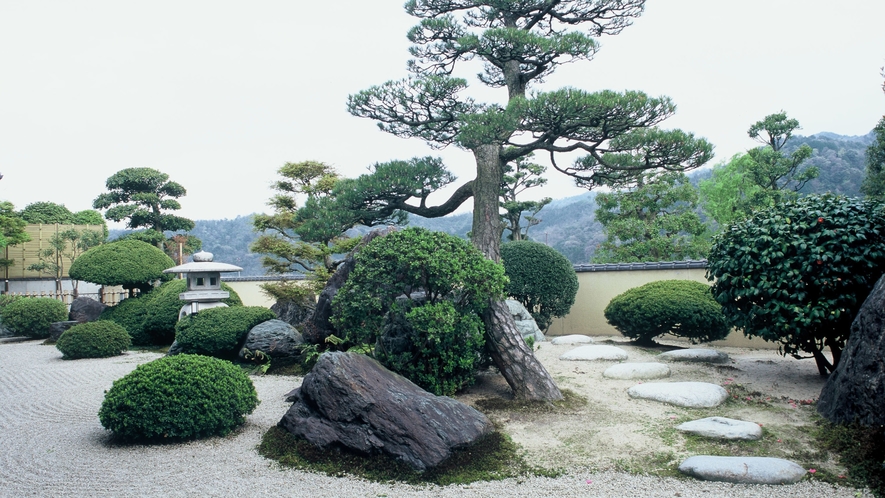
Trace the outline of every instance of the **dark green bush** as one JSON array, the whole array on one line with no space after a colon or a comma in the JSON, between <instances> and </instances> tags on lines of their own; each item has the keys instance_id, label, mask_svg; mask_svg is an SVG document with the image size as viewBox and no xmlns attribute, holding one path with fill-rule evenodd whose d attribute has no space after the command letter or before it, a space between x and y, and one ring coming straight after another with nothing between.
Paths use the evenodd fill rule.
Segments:
<instances>
[{"instance_id":1,"label":"dark green bush","mask_svg":"<svg viewBox=\"0 0 885 498\"><path fill-rule=\"evenodd\" d=\"M15 333L10 330L3 324L2 315L2 310L9 304L13 302L25 298L22 296L15 296L7 294L0 294L0 335L11 335Z\"/></svg>"},{"instance_id":2,"label":"dark green bush","mask_svg":"<svg viewBox=\"0 0 885 498\"><path fill-rule=\"evenodd\" d=\"M235 358L249 330L260 323L276 318L275 313L267 308L252 306L239 306L235 307L220 307L203 310L198 313L187 316L176 324L176 341L184 353L205 355L228 359Z\"/></svg>"},{"instance_id":3,"label":"dark green bush","mask_svg":"<svg viewBox=\"0 0 885 498\"><path fill-rule=\"evenodd\" d=\"M879 203L831 195L810 195L756 212L750 219L730 225L715 238L708 259L707 278L713 282L712 291L728 321L746 334L782 344L783 352L798 358L813 356L822 375L835 368L850 332L851 325L862 304L885 269L885 208ZM821 351L829 346L833 359L832 365Z\"/></svg>"},{"instance_id":4,"label":"dark green bush","mask_svg":"<svg viewBox=\"0 0 885 498\"><path fill-rule=\"evenodd\" d=\"M162 271L175 266L174 261L161 250L150 244L136 240L122 240L101 245L88 250L78 257L70 266L69 275L73 279L109 286L119 285L128 290L139 289L143 294L151 291L153 282L157 280L170 280L173 276Z\"/></svg>"},{"instance_id":5,"label":"dark green bush","mask_svg":"<svg viewBox=\"0 0 885 498\"><path fill-rule=\"evenodd\" d=\"M692 343L706 342L723 339L728 335L730 329L721 311L721 306L713 299L708 286L700 282L684 280L663 280L646 284L629 290L613 298L604 311L607 321L625 336L643 344L653 344L653 338L668 333L675 336L688 338Z\"/></svg>"},{"instance_id":6,"label":"dark green bush","mask_svg":"<svg viewBox=\"0 0 885 498\"><path fill-rule=\"evenodd\" d=\"M245 421L245 416L253 411L258 404L257 393L248 376L238 367L227 361L198 355L178 355L164 357L138 367L132 372L115 382L106 395L99 412L99 419L102 425L124 439L134 440L166 438L187 439L227 434Z\"/></svg>"},{"instance_id":7,"label":"dark green bush","mask_svg":"<svg viewBox=\"0 0 885 498\"><path fill-rule=\"evenodd\" d=\"M567 258L557 251L543 244L531 241L513 241L501 246L501 257L509 283L506 288L506 294L523 304L535 320L540 330L546 330L554 317L564 317L574 303L578 287L578 280L572 264Z\"/></svg>"},{"instance_id":8,"label":"dark green bush","mask_svg":"<svg viewBox=\"0 0 885 498\"><path fill-rule=\"evenodd\" d=\"M127 331L121 326L111 321L97 321L84 323L73 326L62 334L57 341L56 346L66 359L93 358L99 358L120 355L131 345L131 339Z\"/></svg>"},{"instance_id":9,"label":"dark green bush","mask_svg":"<svg viewBox=\"0 0 885 498\"><path fill-rule=\"evenodd\" d=\"M38 297L32 297L13 301L4 307L0 313L4 326L17 335L22 335L37 339L48 338L50 333L49 327L52 322L66 321L68 317L67 307L63 302L52 298Z\"/></svg>"},{"instance_id":10,"label":"dark green bush","mask_svg":"<svg viewBox=\"0 0 885 498\"><path fill-rule=\"evenodd\" d=\"M179 299L179 294L186 291L187 284L185 279L177 279L165 283L150 292L151 302L144 315L143 330L150 337L153 344L160 344L164 345L171 344L175 337L175 328L178 321L179 313L186 302ZM236 292L225 283L221 283L222 289L230 293L230 297L222 301L229 306L242 306L242 302Z\"/></svg>"},{"instance_id":11,"label":"dark green bush","mask_svg":"<svg viewBox=\"0 0 885 498\"><path fill-rule=\"evenodd\" d=\"M100 320L105 320L114 322L123 327L129 334L134 345L144 346L153 344L153 338L145 332L144 327L145 315L150 308L153 297L151 292L122 300L118 304L105 308L99 317Z\"/></svg>"},{"instance_id":12,"label":"dark green bush","mask_svg":"<svg viewBox=\"0 0 885 498\"><path fill-rule=\"evenodd\" d=\"M438 394L449 394L473 381L484 346L481 336L484 331L479 318L491 299L502 296L506 278L502 267L487 259L466 241L447 234L416 228L411 228L376 238L357 253L355 268L333 301L333 324L351 344L381 344L376 349L377 359L389 368L405 376L423 388ZM380 340L385 327L397 329L397 348L387 347Z\"/></svg>"}]
</instances>

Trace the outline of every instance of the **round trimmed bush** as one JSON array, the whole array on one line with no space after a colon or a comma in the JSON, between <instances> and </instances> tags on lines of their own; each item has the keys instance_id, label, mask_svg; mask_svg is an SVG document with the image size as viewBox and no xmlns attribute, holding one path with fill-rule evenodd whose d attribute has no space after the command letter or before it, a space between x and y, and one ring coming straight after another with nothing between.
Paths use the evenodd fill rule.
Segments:
<instances>
[{"instance_id":1,"label":"round trimmed bush","mask_svg":"<svg viewBox=\"0 0 885 498\"><path fill-rule=\"evenodd\" d=\"M501 257L509 282L505 291L509 296L523 304L535 320L540 330L546 330L550 325L553 318L566 316L573 305L578 288L578 280L572 264L564 255L546 245L531 241L515 241L501 245Z\"/></svg>"},{"instance_id":2,"label":"round trimmed bush","mask_svg":"<svg viewBox=\"0 0 885 498\"><path fill-rule=\"evenodd\" d=\"M64 321L68 319L68 311L66 306L63 302L52 298L38 297L14 300L14 301L4 307L1 312L3 325L17 335L22 335L37 339L47 338L50 334L50 323Z\"/></svg>"},{"instance_id":3,"label":"round trimmed bush","mask_svg":"<svg viewBox=\"0 0 885 498\"><path fill-rule=\"evenodd\" d=\"M729 334L730 329L719 305L713 297L708 286L700 282L685 280L663 280L646 284L629 290L613 298L603 312L607 321L625 336L641 344L653 344L655 337L668 333L675 336L687 338L693 343L708 342L723 339Z\"/></svg>"},{"instance_id":4,"label":"round trimmed bush","mask_svg":"<svg viewBox=\"0 0 885 498\"><path fill-rule=\"evenodd\" d=\"M174 277L170 274L164 274L163 270L176 266L175 262L159 248L138 240L121 240L91 248L78 257L70 266L69 275L73 279L109 286L120 285L126 290L139 289L143 294L151 291L153 282L157 280L169 280Z\"/></svg>"},{"instance_id":5,"label":"round trimmed bush","mask_svg":"<svg viewBox=\"0 0 885 498\"><path fill-rule=\"evenodd\" d=\"M253 411L259 402L252 382L240 368L227 361L198 355L178 355L164 357L138 367L126 376L117 380L106 394L98 415L102 425L124 439L132 440L165 438L188 439L227 434L245 421L245 416Z\"/></svg>"},{"instance_id":6,"label":"round trimmed bush","mask_svg":"<svg viewBox=\"0 0 885 498\"><path fill-rule=\"evenodd\" d=\"M125 299L113 306L110 306L104 309L99 317L100 320L112 321L123 327L128 333L132 340L132 344L141 346L154 344L152 336L146 333L144 329L144 325L145 315L150 308L152 300L152 293L148 293L141 295Z\"/></svg>"},{"instance_id":7,"label":"round trimmed bush","mask_svg":"<svg viewBox=\"0 0 885 498\"><path fill-rule=\"evenodd\" d=\"M269 309L257 306L239 306L235 307L222 307L206 309L183 318L176 326L176 340L183 353L204 355L228 359L235 358L250 329L263 322L276 318L276 314Z\"/></svg>"},{"instance_id":8,"label":"round trimmed bush","mask_svg":"<svg viewBox=\"0 0 885 498\"><path fill-rule=\"evenodd\" d=\"M179 312L186 302L178 298L180 294L187 290L187 281L183 279L176 279L165 283L148 293L151 299L150 304L145 311L142 326L145 334L150 337L151 344L171 344L175 337L175 327L178 322ZM242 301L236 292L227 283L222 283L221 288L230 293L230 297L221 301L230 307L242 306Z\"/></svg>"},{"instance_id":9,"label":"round trimmed bush","mask_svg":"<svg viewBox=\"0 0 885 498\"><path fill-rule=\"evenodd\" d=\"M131 339L127 331L121 326L111 321L97 321L84 323L73 326L62 334L57 341L56 346L66 359L95 358L103 358L122 354L131 345Z\"/></svg>"}]
</instances>

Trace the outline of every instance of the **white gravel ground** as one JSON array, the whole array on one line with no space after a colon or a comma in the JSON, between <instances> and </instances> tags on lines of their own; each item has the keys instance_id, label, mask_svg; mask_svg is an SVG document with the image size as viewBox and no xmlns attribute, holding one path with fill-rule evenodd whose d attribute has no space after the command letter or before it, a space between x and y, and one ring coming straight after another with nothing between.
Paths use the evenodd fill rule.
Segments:
<instances>
[{"instance_id":1,"label":"white gravel ground","mask_svg":"<svg viewBox=\"0 0 885 498\"><path fill-rule=\"evenodd\" d=\"M56 348L33 341L0 339L0 497L229 497L378 497L521 496L555 497L856 497L856 490L810 481L788 486L746 486L681 479L668 479L611 472L577 472L558 478L533 478L477 483L466 486L428 487L373 483L354 478L338 478L281 468L255 451L262 434L282 417L288 406L280 397L296 386L292 379L271 376L253 378L261 403L242 429L229 436L179 444L122 446L110 444L108 434L100 425L97 415L105 391L118 379L142 363L158 358L157 354L131 352L115 358L64 361Z\"/></svg>"}]
</instances>

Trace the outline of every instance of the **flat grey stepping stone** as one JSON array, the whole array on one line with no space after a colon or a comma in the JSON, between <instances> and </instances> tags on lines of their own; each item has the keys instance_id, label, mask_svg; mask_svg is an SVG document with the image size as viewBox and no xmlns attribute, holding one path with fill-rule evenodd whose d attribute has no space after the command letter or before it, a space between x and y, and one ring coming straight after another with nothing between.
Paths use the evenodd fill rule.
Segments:
<instances>
[{"instance_id":1,"label":"flat grey stepping stone","mask_svg":"<svg viewBox=\"0 0 885 498\"><path fill-rule=\"evenodd\" d=\"M678 468L682 473L704 480L746 484L792 484L798 482L805 476L806 470L794 462L784 459L764 457L693 456L684 461Z\"/></svg>"},{"instance_id":2,"label":"flat grey stepping stone","mask_svg":"<svg viewBox=\"0 0 885 498\"><path fill-rule=\"evenodd\" d=\"M591 344L595 341L589 336L577 334L571 334L573 335L557 336L551 340L551 344L555 345L566 344Z\"/></svg>"},{"instance_id":3,"label":"flat grey stepping stone","mask_svg":"<svg viewBox=\"0 0 885 498\"><path fill-rule=\"evenodd\" d=\"M710 417L702 419L686 422L677 426L676 429L685 432L705 437L734 440L759 440L762 436L762 429L758 424L751 422L738 420L722 417Z\"/></svg>"},{"instance_id":4,"label":"flat grey stepping stone","mask_svg":"<svg viewBox=\"0 0 885 498\"><path fill-rule=\"evenodd\" d=\"M727 391L720 386L711 383L695 382L674 382L672 383L647 383L634 386L628 389L628 395L633 398L647 399L688 408L711 408L720 405L728 396Z\"/></svg>"},{"instance_id":5,"label":"flat grey stepping stone","mask_svg":"<svg viewBox=\"0 0 885 498\"><path fill-rule=\"evenodd\" d=\"M626 352L622 349L614 346L600 345L587 345L580 346L569 351L560 356L560 360L581 361L612 360L625 360L628 356Z\"/></svg>"},{"instance_id":6,"label":"flat grey stepping stone","mask_svg":"<svg viewBox=\"0 0 885 498\"><path fill-rule=\"evenodd\" d=\"M727 354L711 349L685 349L681 350L675 350L666 352L659 355L658 359L662 361L670 361L720 363L726 363L729 359Z\"/></svg>"},{"instance_id":7,"label":"flat grey stepping stone","mask_svg":"<svg viewBox=\"0 0 885 498\"><path fill-rule=\"evenodd\" d=\"M614 379L655 379L669 377L671 373L669 366L662 363L648 362L650 363L621 363L607 368L603 373L603 377Z\"/></svg>"}]
</instances>

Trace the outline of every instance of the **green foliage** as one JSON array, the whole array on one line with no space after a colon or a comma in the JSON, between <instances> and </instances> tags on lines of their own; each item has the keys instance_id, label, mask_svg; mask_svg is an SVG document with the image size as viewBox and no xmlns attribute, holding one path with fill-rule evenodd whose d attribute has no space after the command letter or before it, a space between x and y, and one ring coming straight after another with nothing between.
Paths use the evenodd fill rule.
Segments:
<instances>
[{"instance_id":1,"label":"green foliage","mask_svg":"<svg viewBox=\"0 0 885 498\"><path fill-rule=\"evenodd\" d=\"M74 215L69 209L62 205L51 202L36 202L27 205L20 213L21 218L30 224L73 224Z\"/></svg>"},{"instance_id":2,"label":"green foliage","mask_svg":"<svg viewBox=\"0 0 885 498\"><path fill-rule=\"evenodd\" d=\"M175 266L174 261L156 246L137 240L122 240L98 246L88 250L78 257L70 267L69 274L71 278L103 285L120 285L125 289L139 289L143 293L150 292L154 281L162 279L168 280L173 276L162 271Z\"/></svg>"},{"instance_id":3,"label":"green foliage","mask_svg":"<svg viewBox=\"0 0 885 498\"><path fill-rule=\"evenodd\" d=\"M34 297L12 301L0 310L3 325L17 335L27 336L36 339L48 338L50 323L68 320L68 313L66 305L61 301L52 298Z\"/></svg>"},{"instance_id":4,"label":"green foliage","mask_svg":"<svg viewBox=\"0 0 885 498\"><path fill-rule=\"evenodd\" d=\"M882 468L885 464L885 427L868 427L857 425L841 425L825 423L816 433L818 443L823 449L836 452L839 456L839 463L847 468L845 485L861 487L869 487L877 498L885 497L885 473Z\"/></svg>"},{"instance_id":5,"label":"green foliage","mask_svg":"<svg viewBox=\"0 0 885 498\"><path fill-rule=\"evenodd\" d=\"M164 357L138 367L126 376L117 380L106 394L98 415L102 426L125 440L158 440L162 438L184 439L199 438L217 435L223 436L244 423L246 415L252 412L259 403L255 389L247 375L239 368L227 361L196 355L177 355Z\"/></svg>"},{"instance_id":6,"label":"green foliage","mask_svg":"<svg viewBox=\"0 0 885 498\"><path fill-rule=\"evenodd\" d=\"M25 231L27 222L15 213L14 206L11 202L0 201L0 250L9 246L19 244L30 240L30 236ZM14 264L14 260L0 258L0 268L5 268Z\"/></svg>"},{"instance_id":7,"label":"green foliage","mask_svg":"<svg viewBox=\"0 0 885 498\"><path fill-rule=\"evenodd\" d=\"M48 242L48 247L38 251L39 263L28 265L28 270L39 271L57 279L60 291L61 279L65 273L64 264L66 260L73 262L86 251L103 243L105 237L102 231L87 229L79 230L71 228L52 234ZM78 293L78 280L72 280L75 298Z\"/></svg>"},{"instance_id":8,"label":"green foliage","mask_svg":"<svg viewBox=\"0 0 885 498\"><path fill-rule=\"evenodd\" d=\"M94 209L106 209L105 218L118 222L126 220L128 228L134 229L142 227L151 228L161 233L165 231L187 231L194 227L193 221L166 212L181 209L181 204L175 200L187 194L185 188L176 182L169 181L169 175L150 168L129 168L119 171L107 179L106 184L107 192L99 195L93 202Z\"/></svg>"},{"instance_id":9,"label":"green foliage","mask_svg":"<svg viewBox=\"0 0 885 498\"><path fill-rule=\"evenodd\" d=\"M702 283L688 280L661 280L630 289L612 299L604 311L606 320L626 337L643 344L652 344L654 338L664 334L668 334L689 339L693 343L708 342L723 339L729 334L730 328L722 312L721 306L713 299L708 286Z\"/></svg>"},{"instance_id":10,"label":"green foliage","mask_svg":"<svg viewBox=\"0 0 885 498\"><path fill-rule=\"evenodd\" d=\"M703 210L718 223L719 227L724 227L735 221L745 219L750 216L754 208L753 199L757 199L762 188L754 183L749 177L748 173L752 160L748 154L736 154L726 163L721 163L713 167L711 178L699 182Z\"/></svg>"},{"instance_id":11,"label":"green foliage","mask_svg":"<svg viewBox=\"0 0 885 498\"><path fill-rule=\"evenodd\" d=\"M541 330L547 330L553 318L566 316L573 305L578 288L578 280L572 264L560 253L546 245L530 241L514 241L501 246L501 257L509 282L505 290L506 294L521 303L530 313Z\"/></svg>"},{"instance_id":12,"label":"green foliage","mask_svg":"<svg viewBox=\"0 0 885 498\"><path fill-rule=\"evenodd\" d=\"M747 155L751 159L747 173L752 181L763 190L756 194L755 204L761 206L773 205L781 201L795 197L795 192L799 191L806 183L819 175L818 169L810 166L800 170L800 165L812 155L812 149L807 146L800 147L788 156L781 150L792 137L792 132L800 128L797 120L788 118L784 111L766 116L763 120L753 124L748 131L748 135L766 146L748 151Z\"/></svg>"},{"instance_id":13,"label":"green foliage","mask_svg":"<svg viewBox=\"0 0 885 498\"><path fill-rule=\"evenodd\" d=\"M157 344L162 345L171 344L176 334L176 326L181 308L187 303L179 298L179 295L187 290L187 284L186 279L176 279L165 283L151 291L148 295L150 300L143 313L142 329L145 335L150 338L150 344ZM228 284L221 282L221 289L229 292L230 296L221 301L231 307L242 306L242 301L236 292Z\"/></svg>"},{"instance_id":14,"label":"green foliage","mask_svg":"<svg viewBox=\"0 0 885 498\"><path fill-rule=\"evenodd\" d=\"M103 358L122 354L131 345L131 339L127 331L121 326L111 321L97 321L84 323L73 326L62 334L57 341L56 347L63 355L67 359L94 358Z\"/></svg>"},{"instance_id":15,"label":"green foliage","mask_svg":"<svg viewBox=\"0 0 885 498\"><path fill-rule=\"evenodd\" d=\"M151 308L151 304L153 299L153 292L149 293L143 294L125 299L113 306L109 306L103 310L99 318L101 320L111 321L118 324L126 330L131 338L132 344L140 346L154 345L154 338L144 330L144 324L145 316Z\"/></svg>"},{"instance_id":16,"label":"green foliage","mask_svg":"<svg viewBox=\"0 0 885 498\"><path fill-rule=\"evenodd\" d=\"M356 254L357 264L333 302L333 323L352 344L374 344L386 325L402 320L412 348L395 357L376 347L377 359L390 368L408 365L409 371L401 374L424 372L424 379L409 378L426 389L437 392L451 392L472 379L479 358L482 341L477 344L477 333L481 330L478 318L488 305L489 298L501 297L506 281L503 268L485 258L465 241L442 233L412 228L376 238ZM411 354L411 362L406 358L406 354ZM430 379L435 371L438 377Z\"/></svg>"},{"instance_id":17,"label":"green foliage","mask_svg":"<svg viewBox=\"0 0 885 498\"><path fill-rule=\"evenodd\" d=\"M870 145L866 152L866 172L861 189L866 197L874 200L881 201L885 200L885 116L878 123L873 131L875 136L874 142Z\"/></svg>"},{"instance_id":18,"label":"green foliage","mask_svg":"<svg viewBox=\"0 0 885 498\"><path fill-rule=\"evenodd\" d=\"M545 185L548 179L541 177L546 170L544 166L529 162L533 155L519 158L505 166L500 204L505 213L501 215L504 223L504 229L509 231L508 240L515 241L528 239L528 232L531 227L538 224L542 221L537 216L538 212L551 202L552 198L546 197L539 201L518 201L516 197L527 189ZM527 222L525 228L521 226L523 219ZM526 212L531 213L524 216Z\"/></svg>"},{"instance_id":19,"label":"green foliage","mask_svg":"<svg viewBox=\"0 0 885 498\"><path fill-rule=\"evenodd\" d=\"M812 195L759 211L747 220L733 224L715 238L708 259L707 278L713 281L713 293L728 320L747 335L760 337L767 341L780 342L784 352L800 359L805 352L814 357L822 374L833 369L838 362L854 317L885 267L885 211L879 203L829 195ZM823 347L829 347L833 357L832 365L822 354Z\"/></svg>"},{"instance_id":20,"label":"green foliage","mask_svg":"<svg viewBox=\"0 0 885 498\"><path fill-rule=\"evenodd\" d=\"M680 172L668 172L661 174L642 174L636 187L631 190L597 194L596 201L598 205L595 218L603 225L607 237L593 257L593 262L604 263L654 261L670 261L704 258L710 243L705 235L707 230L696 211L698 193L685 174Z\"/></svg>"},{"instance_id":21,"label":"green foliage","mask_svg":"<svg viewBox=\"0 0 885 498\"><path fill-rule=\"evenodd\" d=\"M213 307L185 317L177 323L175 328L176 334L175 339L184 353L211 356L226 359L236 358L240 347L250 329L263 322L276 318L274 312L266 308L255 306Z\"/></svg>"}]
</instances>

